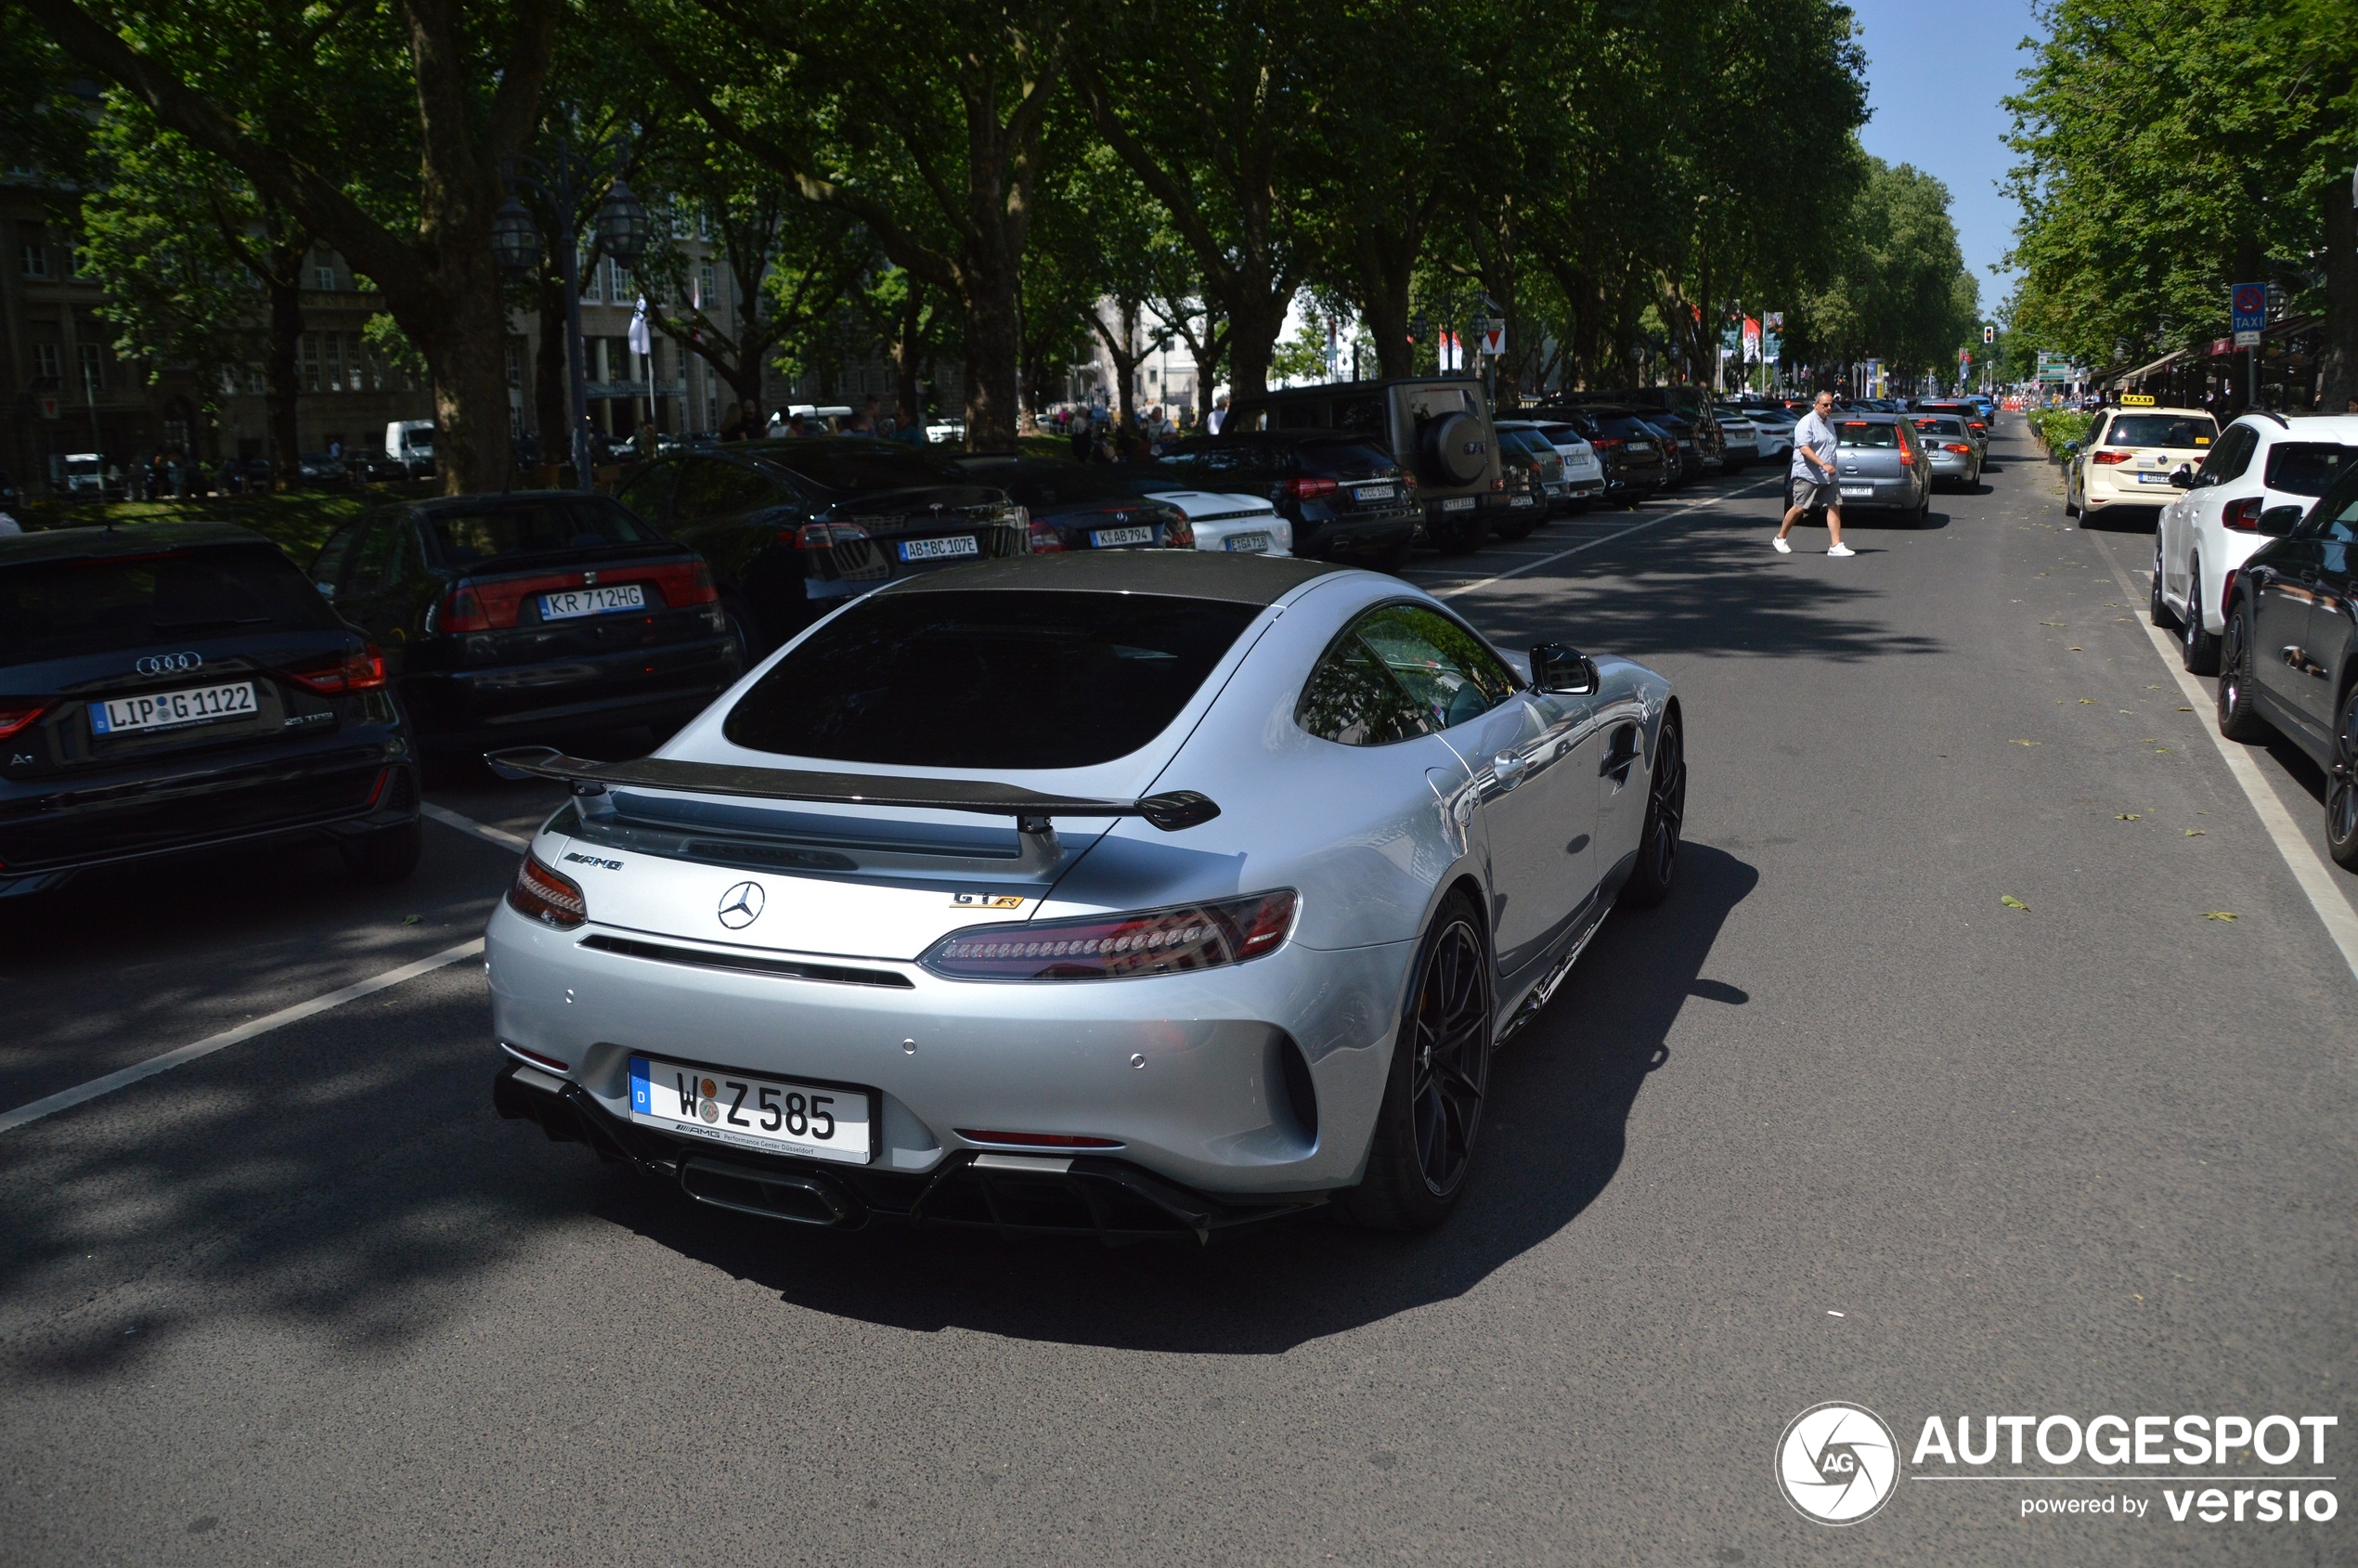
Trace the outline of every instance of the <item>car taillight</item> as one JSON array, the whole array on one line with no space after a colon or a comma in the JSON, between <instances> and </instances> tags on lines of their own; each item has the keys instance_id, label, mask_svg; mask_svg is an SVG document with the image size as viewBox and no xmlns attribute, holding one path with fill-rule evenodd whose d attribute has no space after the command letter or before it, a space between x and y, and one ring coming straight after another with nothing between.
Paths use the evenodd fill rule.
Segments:
<instances>
[{"instance_id":1,"label":"car taillight","mask_svg":"<svg viewBox=\"0 0 2358 1568\"><path fill-rule=\"evenodd\" d=\"M2264 498L2254 497L2230 501L2222 511L2221 521L2224 528L2239 531L2257 532Z\"/></svg>"},{"instance_id":2,"label":"car taillight","mask_svg":"<svg viewBox=\"0 0 2358 1568\"><path fill-rule=\"evenodd\" d=\"M838 543L868 540L871 536L863 526L845 524L810 524L780 531L778 537L781 542L800 550L826 550Z\"/></svg>"},{"instance_id":3,"label":"car taillight","mask_svg":"<svg viewBox=\"0 0 2358 1568\"><path fill-rule=\"evenodd\" d=\"M1292 888L1217 902L1104 916L1009 923L966 928L946 935L919 962L943 978L1013 980L1102 979L1192 971L1248 961L1274 950L1285 940L1298 902Z\"/></svg>"},{"instance_id":4,"label":"car taillight","mask_svg":"<svg viewBox=\"0 0 2358 1568\"><path fill-rule=\"evenodd\" d=\"M2131 452L2119 450L2105 449L2095 452L2092 456L2092 460L2099 465L2116 465L2131 461L2133 456Z\"/></svg>"},{"instance_id":5,"label":"car taillight","mask_svg":"<svg viewBox=\"0 0 2358 1568\"><path fill-rule=\"evenodd\" d=\"M442 631L459 633L488 631L493 628L489 615L479 595L473 588L460 588L446 597L437 617L437 625Z\"/></svg>"},{"instance_id":6,"label":"car taillight","mask_svg":"<svg viewBox=\"0 0 2358 1568\"><path fill-rule=\"evenodd\" d=\"M1314 499L1334 495L1338 489L1338 483L1332 478L1315 477L1290 479L1283 486L1286 497L1297 500Z\"/></svg>"},{"instance_id":7,"label":"car taillight","mask_svg":"<svg viewBox=\"0 0 2358 1568\"><path fill-rule=\"evenodd\" d=\"M320 694L336 695L384 687L386 680L382 657L372 643L362 648L308 665L286 669L281 673L304 687Z\"/></svg>"},{"instance_id":8,"label":"car taillight","mask_svg":"<svg viewBox=\"0 0 2358 1568\"><path fill-rule=\"evenodd\" d=\"M1176 516L1167 524L1164 536L1164 545L1168 548L1193 549L1196 543L1190 521L1183 516Z\"/></svg>"},{"instance_id":9,"label":"car taillight","mask_svg":"<svg viewBox=\"0 0 2358 1568\"><path fill-rule=\"evenodd\" d=\"M11 736L22 731L38 719L46 709L47 704L40 702L0 701L0 739Z\"/></svg>"},{"instance_id":10,"label":"car taillight","mask_svg":"<svg viewBox=\"0 0 2358 1568\"><path fill-rule=\"evenodd\" d=\"M1401 482L1406 490L1413 491L1419 486L1419 481L1417 475L1412 472L1403 472L1400 476Z\"/></svg>"},{"instance_id":11,"label":"car taillight","mask_svg":"<svg viewBox=\"0 0 2358 1568\"><path fill-rule=\"evenodd\" d=\"M1969 444L1958 443L1945 443L1941 449L1953 454L1962 455L1970 455L1974 448Z\"/></svg>"},{"instance_id":12,"label":"car taillight","mask_svg":"<svg viewBox=\"0 0 2358 1568\"><path fill-rule=\"evenodd\" d=\"M1052 524L1044 520L1030 519L1027 510L1024 514L1028 521L1029 550L1030 553L1061 552L1065 548L1061 534Z\"/></svg>"},{"instance_id":13,"label":"car taillight","mask_svg":"<svg viewBox=\"0 0 2358 1568\"><path fill-rule=\"evenodd\" d=\"M2222 594L2221 608L2222 619L2232 616L2238 568L2230 568L2225 571Z\"/></svg>"},{"instance_id":14,"label":"car taillight","mask_svg":"<svg viewBox=\"0 0 2358 1568\"><path fill-rule=\"evenodd\" d=\"M647 608L668 607L674 608L718 602L719 596L708 568L703 562L695 562L631 569L628 577L615 572L602 575L618 585L626 581L651 581L660 588L665 604Z\"/></svg>"},{"instance_id":15,"label":"car taillight","mask_svg":"<svg viewBox=\"0 0 2358 1568\"><path fill-rule=\"evenodd\" d=\"M1903 444L1898 448L1898 461L1903 466L1913 466L1915 459L1912 449Z\"/></svg>"},{"instance_id":16,"label":"car taillight","mask_svg":"<svg viewBox=\"0 0 2358 1568\"><path fill-rule=\"evenodd\" d=\"M1618 451L1625 443L1622 438L1601 436L1593 439L1590 443L1592 449L1601 452Z\"/></svg>"},{"instance_id":17,"label":"car taillight","mask_svg":"<svg viewBox=\"0 0 2358 1568\"><path fill-rule=\"evenodd\" d=\"M514 882L507 895L507 903L519 913L551 926L569 928L584 923L587 914L585 899L580 886L527 855L520 864Z\"/></svg>"}]
</instances>

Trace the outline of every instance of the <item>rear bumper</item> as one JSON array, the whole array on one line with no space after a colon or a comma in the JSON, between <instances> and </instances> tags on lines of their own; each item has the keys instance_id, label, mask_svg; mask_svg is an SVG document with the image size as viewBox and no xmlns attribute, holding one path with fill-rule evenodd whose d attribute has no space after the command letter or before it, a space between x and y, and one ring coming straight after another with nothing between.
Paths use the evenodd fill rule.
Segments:
<instances>
[{"instance_id":1,"label":"rear bumper","mask_svg":"<svg viewBox=\"0 0 2358 1568\"><path fill-rule=\"evenodd\" d=\"M402 694L421 739L445 744L508 742L528 734L549 734L642 723L680 722L693 716L743 673L735 641L721 635L663 646L516 665L428 671L404 678Z\"/></svg>"},{"instance_id":2,"label":"rear bumper","mask_svg":"<svg viewBox=\"0 0 2358 1568\"><path fill-rule=\"evenodd\" d=\"M705 1204L766 1218L828 1228L857 1229L875 1222L991 1230L1008 1239L1037 1236L1093 1234L1109 1244L1172 1239L1209 1241L1212 1233L1302 1212L1326 1202L1326 1192L1276 1194L1263 1199L1205 1193L1170 1182L1125 1160L1103 1156L958 1152L924 1173L845 1166L715 1147L619 1119L577 1085L528 1064L510 1062L495 1075L492 1098L499 1116L539 1124L551 1141L584 1143L603 1160L628 1164L642 1175L675 1185L687 1196Z\"/></svg>"},{"instance_id":3,"label":"rear bumper","mask_svg":"<svg viewBox=\"0 0 2358 1568\"><path fill-rule=\"evenodd\" d=\"M1420 513L1414 502L1396 507L1341 512L1305 508L1302 516L1290 522L1295 554L1327 559L1355 556L1381 557L1416 538Z\"/></svg>"},{"instance_id":4,"label":"rear bumper","mask_svg":"<svg viewBox=\"0 0 2358 1568\"><path fill-rule=\"evenodd\" d=\"M1837 481L1837 503L1843 511L1913 510L1921 499L1920 484L1912 478L1866 478L1842 474Z\"/></svg>"},{"instance_id":5,"label":"rear bumper","mask_svg":"<svg viewBox=\"0 0 2358 1568\"><path fill-rule=\"evenodd\" d=\"M236 847L278 843L335 844L418 820L420 797L414 759L404 737L390 734L235 763L204 768L156 766L58 783L0 783L0 898L52 889L83 870Z\"/></svg>"},{"instance_id":6,"label":"rear bumper","mask_svg":"<svg viewBox=\"0 0 2358 1568\"><path fill-rule=\"evenodd\" d=\"M2084 482L2084 502L2089 509L2098 510L2116 505L2159 508L2174 500L2183 493L2166 483L2148 484L2133 479L2124 483L2115 477L2096 472L2089 473Z\"/></svg>"}]
</instances>

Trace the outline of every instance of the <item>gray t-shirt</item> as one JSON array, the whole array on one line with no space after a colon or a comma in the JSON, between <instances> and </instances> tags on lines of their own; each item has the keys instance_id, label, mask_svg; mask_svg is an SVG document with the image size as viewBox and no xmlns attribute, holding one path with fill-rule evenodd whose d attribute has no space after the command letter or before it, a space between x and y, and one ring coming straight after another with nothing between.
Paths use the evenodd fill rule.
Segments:
<instances>
[{"instance_id":1,"label":"gray t-shirt","mask_svg":"<svg viewBox=\"0 0 2358 1568\"><path fill-rule=\"evenodd\" d=\"M1795 424L1794 435L1794 449L1791 460L1790 475L1818 484L1832 483L1837 448L1837 437L1829 421L1820 416L1813 408ZM1814 452L1825 466L1821 469L1810 463L1804 455L1805 450Z\"/></svg>"}]
</instances>

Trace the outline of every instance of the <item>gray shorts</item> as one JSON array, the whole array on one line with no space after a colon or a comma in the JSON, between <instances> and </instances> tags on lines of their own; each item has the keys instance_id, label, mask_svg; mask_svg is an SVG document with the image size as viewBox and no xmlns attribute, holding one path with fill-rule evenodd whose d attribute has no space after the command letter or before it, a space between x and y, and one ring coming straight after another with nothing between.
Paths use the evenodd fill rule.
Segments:
<instances>
[{"instance_id":1,"label":"gray shorts","mask_svg":"<svg viewBox=\"0 0 2358 1568\"><path fill-rule=\"evenodd\" d=\"M1838 486L1833 482L1820 482L1810 477L1796 474L1790 477L1789 486L1789 507L1807 509L1821 506L1839 511Z\"/></svg>"}]
</instances>

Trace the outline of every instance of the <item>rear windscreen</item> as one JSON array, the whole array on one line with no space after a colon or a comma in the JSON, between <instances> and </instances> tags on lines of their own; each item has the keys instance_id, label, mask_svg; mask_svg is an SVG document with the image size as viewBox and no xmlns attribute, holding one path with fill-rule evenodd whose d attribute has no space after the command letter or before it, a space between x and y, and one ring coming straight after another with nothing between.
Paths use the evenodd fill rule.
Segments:
<instances>
[{"instance_id":1,"label":"rear windscreen","mask_svg":"<svg viewBox=\"0 0 2358 1568\"><path fill-rule=\"evenodd\" d=\"M1319 442L1305 444L1298 449L1302 472L1314 475L1341 479L1360 479L1393 476L1399 466L1391 454L1380 448L1355 442Z\"/></svg>"},{"instance_id":2,"label":"rear windscreen","mask_svg":"<svg viewBox=\"0 0 2358 1568\"><path fill-rule=\"evenodd\" d=\"M952 463L897 444L861 438L808 437L785 448L767 448L752 455L827 490L853 493L974 482Z\"/></svg>"},{"instance_id":3,"label":"rear windscreen","mask_svg":"<svg viewBox=\"0 0 2358 1568\"><path fill-rule=\"evenodd\" d=\"M0 569L0 665L11 665L192 638L323 628L341 624L316 589L274 547L231 547L205 551L110 561L30 564Z\"/></svg>"},{"instance_id":4,"label":"rear windscreen","mask_svg":"<svg viewBox=\"0 0 2358 1568\"><path fill-rule=\"evenodd\" d=\"M1839 421L1836 425L1839 447L1885 449L1897 447L1899 444L1898 426L1889 422Z\"/></svg>"},{"instance_id":5,"label":"rear windscreen","mask_svg":"<svg viewBox=\"0 0 2358 1568\"><path fill-rule=\"evenodd\" d=\"M778 662L734 706L722 729L734 745L759 751L841 762L987 770L1089 767L1136 752L1167 728L1260 610L1250 604L1136 594L1039 591L937 592L878 595L859 602L819 628Z\"/></svg>"},{"instance_id":6,"label":"rear windscreen","mask_svg":"<svg viewBox=\"0 0 2358 1568\"><path fill-rule=\"evenodd\" d=\"M1626 439L1650 439L1658 433L1634 416L1624 415L1598 416L1594 421L1600 432L1607 436Z\"/></svg>"},{"instance_id":7,"label":"rear windscreen","mask_svg":"<svg viewBox=\"0 0 2358 1568\"><path fill-rule=\"evenodd\" d=\"M2358 460L2358 448L2328 443L2280 443L2270 449L2263 480L2268 487L2307 497L2319 497Z\"/></svg>"},{"instance_id":8,"label":"rear windscreen","mask_svg":"<svg viewBox=\"0 0 2358 1568\"><path fill-rule=\"evenodd\" d=\"M2121 447L2156 447L2186 449L2209 447L2216 432L2216 424L2209 416L2162 415L2137 414L2117 416L2105 439L2105 446Z\"/></svg>"},{"instance_id":9,"label":"rear windscreen","mask_svg":"<svg viewBox=\"0 0 2358 1568\"><path fill-rule=\"evenodd\" d=\"M1928 434L1961 436L1965 434L1965 425L1962 420L1952 417L1940 418L1921 418L1914 421L1915 428L1921 433Z\"/></svg>"},{"instance_id":10,"label":"rear windscreen","mask_svg":"<svg viewBox=\"0 0 2358 1568\"><path fill-rule=\"evenodd\" d=\"M502 558L663 542L661 537L621 507L595 499L567 498L500 504L473 511L433 511L426 515L444 564L465 568Z\"/></svg>"}]
</instances>

